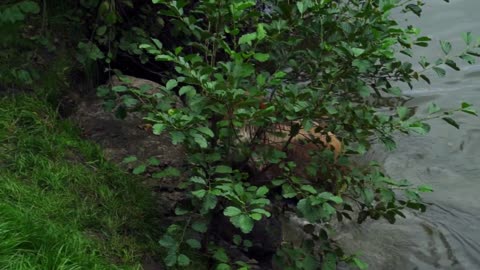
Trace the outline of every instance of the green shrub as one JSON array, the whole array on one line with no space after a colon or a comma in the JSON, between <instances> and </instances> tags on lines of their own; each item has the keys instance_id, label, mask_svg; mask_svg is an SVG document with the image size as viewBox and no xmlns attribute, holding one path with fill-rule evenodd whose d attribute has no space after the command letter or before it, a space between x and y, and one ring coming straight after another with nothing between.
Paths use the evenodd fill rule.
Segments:
<instances>
[{"instance_id":1,"label":"green shrub","mask_svg":"<svg viewBox=\"0 0 480 270\"><path fill-rule=\"evenodd\" d=\"M350 158L366 153L373 141L381 141L389 150L395 147L393 136L396 132L425 134L430 130L426 120L439 117L458 128L457 123L449 116L458 110L475 115L469 103L462 103L460 109L443 112L433 103L429 108L430 117L419 119L413 117L413 111L394 102L404 96L399 86L418 80L430 81L426 71L434 70L440 77L445 75L445 67L458 70L455 59L473 63L479 54L479 43L474 41L471 33L462 34L467 48L457 55L451 53L451 44L445 40L440 43L444 56L438 59L420 59L421 70L415 70L411 62L398 60L399 52L415 60L412 49L416 46L427 47L431 39L412 26L402 28L389 14L394 9L421 14L422 1L357 0L343 1L322 0L284 1L223 0L215 1L172 1L152 0L158 7L157 20L167 21L174 42L153 38L139 46L150 58L173 67L161 93L151 94L148 90L117 86L110 89L100 88L99 95L116 101L122 95L123 109L147 111L146 120L152 123L154 134L169 133L174 144L183 144L188 151L189 177L184 186L192 202L177 208L176 213L185 217L184 222L171 226L159 243L169 251L164 262L170 267L191 265L191 258L186 255L200 249L210 255L218 269L230 269L236 265L242 269L249 269L247 262L236 262L220 247L208 241L212 229L211 222L216 222L218 213L222 213L244 234L250 233L259 220L283 214L273 208L283 200L294 199L297 213L309 222L322 225L319 233L304 229L312 237L299 245L287 244L280 246L275 260L288 269L330 269L335 269L337 261L348 261L363 269L365 265L355 257L346 255L332 239L332 220L352 219L355 214L358 224L369 218L375 219L384 218L393 223L405 208L426 210L419 193L432 191L429 186L413 186L405 180L398 181L383 174L376 163L366 169L356 168ZM338 158L322 139L333 134L342 141L343 149ZM167 98L177 95L182 98L184 106L175 106L175 101L169 102ZM292 151L304 151L302 158L295 157ZM196 233L204 235L200 240Z\"/></svg>"},{"instance_id":2,"label":"green shrub","mask_svg":"<svg viewBox=\"0 0 480 270\"><path fill-rule=\"evenodd\" d=\"M30 17L40 13L40 6L34 1L8 1L0 5L0 34L2 38L0 41L0 84L10 85L16 83L23 85L31 84L38 75L27 63L33 56L31 52L25 53L26 50L30 50L34 47L32 43L26 36L28 31L26 22ZM26 53L27 55L21 55Z\"/></svg>"}]
</instances>

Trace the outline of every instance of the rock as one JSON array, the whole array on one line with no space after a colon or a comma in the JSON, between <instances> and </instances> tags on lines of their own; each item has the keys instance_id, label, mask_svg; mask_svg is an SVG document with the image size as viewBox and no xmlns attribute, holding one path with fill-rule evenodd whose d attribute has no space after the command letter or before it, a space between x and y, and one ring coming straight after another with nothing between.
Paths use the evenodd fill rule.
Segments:
<instances>
[{"instance_id":1,"label":"rock","mask_svg":"<svg viewBox=\"0 0 480 270\"><path fill-rule=\"evenodd\" d=\"M127 169L132 169L133 167L145 162L150 158L154 157L159 160L161 164L148 173L158 171L168 166L178 168L181 172L185 162L185 150L180 146L173 145L168 134L155 135L149 130L143 128L144 121L142 114L137 112L128 114L126 118L122 120L115 117L114 113L105 111L103 107L103 100L92 95L88 96L82 97L77 102L76 107L70 117L82 130L83 135L99 144L102 148L107 159ZM159 204L165 213L171 211L177 201L183 199L183 192L174 192L181 180L177 178L168 179L160 179L146 178L145 183L158 193ZM132 85L139 87L144 84L150 85L154 91L161 91L159 84L147 80L129 77ZM127 165L122 163L123 159L128 156L136 156L139 162Z\"/></svg>"},{"instance_id":2,"label":"rock","mask_svg":"<svg viewBox=\"0 0 480 270\"><path fill-rule=\"evenodd\" d=\"M122 85L126 86L130 88L143 89L143 93L157 97L161 101L165 102L165 100L173 101L175 107L179 108L183 107L183 103L179 97L172 94L163 90L161 85L155 82L148 80L134 77L126 75L122 75L121 77L117 76L113 76L110 81L111 85L114 86Z\"/></svg>"}]
</instances>

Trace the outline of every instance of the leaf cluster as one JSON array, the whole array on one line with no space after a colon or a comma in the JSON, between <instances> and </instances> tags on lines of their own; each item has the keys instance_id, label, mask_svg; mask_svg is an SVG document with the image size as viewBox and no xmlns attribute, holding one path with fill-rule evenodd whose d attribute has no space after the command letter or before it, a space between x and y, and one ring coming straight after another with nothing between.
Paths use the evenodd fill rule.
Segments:
<instances>
[{"instance_id":1,"label":"leaf cluster","mask_svg":"<svg viewBox=\"0 0 480 270\"><path fill-rule=\"evenodd\" d=\"M430 129L427 120L437 117L458 128L451 114L460 112L477 115L470 104L464 103L457 109L443 111L433 103L426 118L416 118L413 109L395 103L385 110L385 102L404 97L401 85L412 87L414 81L424 80L429 83L428 71L432 70L442 77L446 74L445 68L459 69L455 61L462 60L471 64L480 55L479 44L470 32L463 34L465 49L453 55L451 42L441 41L440 46L443 56L435 60L420 58L420 69L416 69L411 62L399 60L398 53L414 58L414 47L429 47L431 39L412 26L402 27L389 14L394 9L421 15L422 1L344 1L322 0L282 1L224 0L216 1L152 0L156 20L165 23L173 40L156 36L146 39L146 28L135 31L143 36L127 42L125 51L140 58L143 63L157 62L169 68L160 94L150 94L148 90L120 86L99 89L99 95L118 101L131 110L143 110L146 114L145 120L151 123L154 134L170 134L173 144L183 144L188 151L189 177L183 185L190 199L190 204L177 208L176 214L184 217L184 221L171 226L160 243L168 252L165 262L169 266L187 266L193 262L189 254L202 249L214 259L217 269L248 268L248 264L235 261L209 237L212 226L219 214L226 216L240 234L248 235L263 218L278 218L282 213L274 209L282 202L293 200L296 214L311 224L303 230L315 241L307 241L298 246L293 243L278 249L277 258L285 269L332 269L342 259L364 270L365 266L358 258L344 254L332 238L331 223L335 220L353 219L362 224L367 218L377 219L384 218L393 224L407 208L426 211L420 193L433 191L429 186L413 186L406 180L395 180L382 173L377 163L365 168L355 168L350 157L364 154L376 140L390 149L396 148L393 136L396 132L426 134ZM98 37L106 36L122 18L104 0L99 7L106 27L100 26L95 32ZM111 50L103 51L98 44L107 44L109 39L79 45L89 50L91 60L115 58ZM338 157L322 140L329 134L333 134L342 141L343 149ZM172 97L180 97L183 106L174 106ZM133 171L139 174L147 168L143 165ZM236 236L236 245L246 245ZM322 226L322 230L311 230L314 225Z\"/></svg>"}]
</instances>

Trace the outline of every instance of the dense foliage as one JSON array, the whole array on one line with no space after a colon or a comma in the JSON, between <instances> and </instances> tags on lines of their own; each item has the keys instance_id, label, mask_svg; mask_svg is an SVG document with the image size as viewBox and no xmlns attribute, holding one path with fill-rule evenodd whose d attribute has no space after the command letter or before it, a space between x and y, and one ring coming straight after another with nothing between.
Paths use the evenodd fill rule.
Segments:
<instances>
[{"instance_id":1,"label":"dense foliage","mask_svg":"<svg viewBox=\"0 0 480 270\"><path fill-rule=\"evenodd\" d=\"M191 204L177 207L176 214L187 217L183 222L171 226L160 243L169 251L165 261L168 266L188 266L191 259L184 254L187 249L202 249L212 255L216 269L229 269L235 265L248 270L248 264L228 257L223 248L208 240L221 212L241 233L230 239L240 248L251 240L248 235L260 220L283 214L283 209L276 209L284 200L293 199L297 214L312 224L320 224L319 231L305 225L306 239L298 243L285 243L277 247L276 264L286 269L334 269L337 261L346 260L364 269L364 264L356 258L348 256L331 240L332 221L355 218L359 224L369 217L375 219L384 218L393 223L406 207L424 211L425 206L418 194L432 190L425 186L413 187L405 180L397 181L383 174L376 165L360 169L351 164L350 157L367 152L373 140L380 140L389 148L394 148L393 134L397 131L425 134L430 129L423 119L415 119L409 109L394 103L394 110L385 112L386 101L403 96L398 83L410 85L412 81L422 79L430 83L425 71L431 70L445 76L444 65L459 70L454 60L460 58L472 64L479 53L470 33L463 34L467 49L458 55L451 55L451 43L441 41L441 48L445 56L437 60L420 59L421 70L414 70L411 63L397 60L398 52L412 57L414 46L427 46L431 38L420 35L420 30L412 26L403 29L389 15L392 10L398 8L421 15L421 3L388 1L265 1L245 1L152 1L158 5L158 18L169 23L169 29L174 45L152 36L152 42L142 43L139 47L157 61L170 63L174 68L165 84L164 93L147 94L147 89L131 89L120 86L98 92L103 96L114 98L122 96L126 109L142 109L148 113L146 120L152 123L154 134L169 132L174 143L183 143L189 152L190 176L184 187L190 192ZM339 159L320 139L329 134L334 134L341 139L344 148ZM441 117L450 124L458 126L449 115L454 112L441 112L433 103L430 107L431 117ZM299 145L296 138L300 131L310 131L315 131L300 140L308 147ZM166 97L181 96L184 106L176 107L174 98L168 105ZM463 103L459 111L474 114L469 104ZM309 151L300 158L291 151ZM204 234L200 240L195 232ZM275 168L276 174L267 174Z\"/></svg>"},{"instance_id":2,"label":"dense foliage","mask_svg":"<svg viewBox=\"0 0 480 270\"><path fill-rule=\"evenodd\" d=\"M33 82L33 79L37 77L37 74L22 62L17 60L17 56L24 50L31 48L32 44L25 39L21 39L19 35L12 34L22 31L23 26L25 26L24 22L28 17L30 15L40 13L40 6L36 3L32 1L23 1L18 3L13 3L4 7L0 7L0 33L3 37L0 41L0 46L1 50L0 57L2 69L6 70L9 69L9 72L2 72L0 75L0 79L5 83L11 83L15 81L20 81L28 84ZM16 43L18 47L14 48L10 45ZM33 57L31 54L25 57L28 58Z\"/></svg>"},{"instance_id":3,"label":"dense foliage","mask_svg":"<svg viewBox=\"0 0 480 270\"><path fill-rule=\"evenodd\" d=\"M394 10L421 15L422 1L373 0L369 1L350 0L346 1L320 0L285 1L222 0L212 1L135 1L79 1L85 24L91 26L91 36L78 44L78 61L86 66L91 61L103 60L108 72L120 74L121 62L127 60L164 83L163 92L152 92L148 87L130 88L128 84L99 88L98 95L106 99L107 109L116 108L119 117L130 111L143 111L155 134L169 133L174 144L183 144L188 153L187 181L182 185L191 200L177 207L178 223L170 226L159 243L166 249L165 264L170 267L190 266L193 258L208 256L207 267L219 269L250 269L250 262L242 261L233 255L234 248L248 251L254 241L249 234L266 219L281 219L287 211L293 211L309 223L304 226L305 240L295 242L285 241L276 247L275 264L283 269L334 269L339 261L348 261L360 268L366 267L358 258L345 254L332 239L336 222L353 219L360 223L369 218L375 219L384 218L393 224L406 208L424 211L425 206L419 193L432 191L428 186L412 186L408 181L391 179L374 163L366 169L355 166L351 159L367 152L372 143L379 141L390 149L395 147L393 136L396 132L425 134L430 130L426 120L437 117L458 128L457 123L449 116L457 111L476 115L469 103L462 103L460 109L442 112L435 103L430 105L428 119L416 119L412 110L401 105L403 95L401 87L410 86L415 79L429 82L428 70L444 77L447 67L458 71L457 60L473 63L480 54L479 45L470 33L463 34L466 48L457 54L452 54L452 45L445 40L439 44L444 56L437 59L419 59L420 70L415 70L411 62L399 60L399 52L415 62L412 48L416 46L427 47L431 39L412 26L402 27L389 14ZM225 245L215 231L224 215L237 231L230 239L232 245ZM342 152L337 153L327 144L333 135L342 142ZM161 176L179 174L171 169ZM140 174L146 169L143 165L135 171Z\"/></svg>"}]
</instances>

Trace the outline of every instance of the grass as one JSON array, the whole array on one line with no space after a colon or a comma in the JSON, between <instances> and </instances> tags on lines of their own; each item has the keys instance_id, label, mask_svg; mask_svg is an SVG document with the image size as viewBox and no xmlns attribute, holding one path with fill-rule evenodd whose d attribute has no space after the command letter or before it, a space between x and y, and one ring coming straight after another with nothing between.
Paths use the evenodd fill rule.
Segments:
<instances>
[{"instance_id":1,"label":"grass","mask_svg":"<svg viewBox=\"0 0 480 270\"><path fill-rule=\"evenodd\" d=\"M127 174L105 160L97 146L81 139L78 130L69 122L60 120L47 102L33 95L20 94L15 96L0 97L0 269L141 269L140 264L142 255L156 250L155 240L159 239L153 201L149 192L141 186L137 178Z\"/></svg>"}]
</instances>

